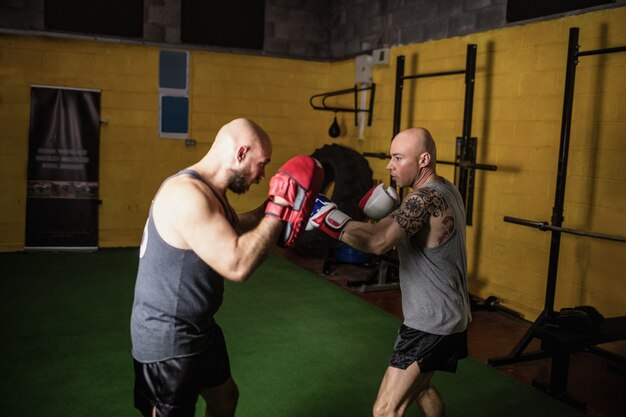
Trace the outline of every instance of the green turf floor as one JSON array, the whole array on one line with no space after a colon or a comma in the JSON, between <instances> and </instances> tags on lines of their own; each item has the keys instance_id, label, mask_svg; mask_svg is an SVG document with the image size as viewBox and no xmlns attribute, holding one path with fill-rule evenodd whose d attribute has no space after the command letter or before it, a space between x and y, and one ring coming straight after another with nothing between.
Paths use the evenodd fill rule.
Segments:
<instances>
[{"instance_id":1,"label":"green turf floor","mask_svg":"<svg viewBox=\"0 0 626 417\"><path fill-rule=\"evenodd\" d=\"M138 416L132 406L132 362L130 354L129 324L137 251L131 248L86 253L0 253L0 292L2 299L0 346L0 392L3 398L0 417L36 417ZM242 417L339 417L368 416L387 362L400 320L309 272L273 255L245 284L227 283L224 304L217 317L226 335L233 373L241 392L237 416ZM435 383L445 399L449 417L583 416L579 412L472 359L462 360L457 374L436 374ZM409 414L419 416L415 406ZM203 407L199 406L196 415L201 416Z\"/></svg>"}]
</instances>

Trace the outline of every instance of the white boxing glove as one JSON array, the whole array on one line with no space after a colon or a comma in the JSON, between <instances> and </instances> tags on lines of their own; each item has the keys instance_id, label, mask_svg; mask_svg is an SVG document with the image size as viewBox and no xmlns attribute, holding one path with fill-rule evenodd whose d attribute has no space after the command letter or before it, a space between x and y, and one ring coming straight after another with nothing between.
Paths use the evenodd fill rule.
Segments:
<instances>
[{"instance_id":1,"label":"white boxing glove","mask_svg":"<svg viewBox=\"0 0 626 417\"><path fill-rule=\"evenodd\" d=\"M401 203L395 189L391 187L386 187L382 182L369 190L361 199L358 204L359 206L368 217L374 220L379 220L385 217L389 214Z\"/></svg>"}]
</instances>

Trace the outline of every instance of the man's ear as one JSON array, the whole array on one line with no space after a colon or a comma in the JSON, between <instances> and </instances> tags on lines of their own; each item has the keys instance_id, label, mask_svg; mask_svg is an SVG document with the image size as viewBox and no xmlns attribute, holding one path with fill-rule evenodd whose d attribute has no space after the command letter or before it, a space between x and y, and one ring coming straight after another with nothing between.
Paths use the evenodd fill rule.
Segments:
<instances>
[{"instance_id":1,"label":"man's ear","mask_svg":"<svg viewBox=\"0 0 626 417\"><path fill-rule=\"evenodd\" d=\"M236 156L237 160L237 162L241 162L244 160L249 149L247 146L241 146L237 148Z\"/></svg>"},{"instance_id":2,"label":"man's ear","mask_svg":"<svg viewBox=\"0 0 626 417\"><path fill-rule=\"evenodd\" d=\"M419 158L419 167L423 168L424 167L429 166L431 159L431 155L427 152L425 152L421 154Z\"/></svg>"}]
</instances>

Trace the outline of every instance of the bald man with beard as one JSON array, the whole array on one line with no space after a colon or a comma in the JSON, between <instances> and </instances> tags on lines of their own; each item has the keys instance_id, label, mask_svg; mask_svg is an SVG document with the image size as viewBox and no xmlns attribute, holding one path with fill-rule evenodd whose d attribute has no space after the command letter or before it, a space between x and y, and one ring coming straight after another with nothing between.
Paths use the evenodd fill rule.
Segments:
<instances>
[{"instance_id":1,"label":"bald man with beard","mask_svg":"<svg viewBox=\"0 0 626 417\"><path fill-rule=\"evenodd\" d=\"M410 187L414 189L403 200L398 208L375 224L347 220L345 215L335 215L327 209L328 203L316 203L309 223L345 243L364 252L383 254L396 247L399 258L399 274L404 320L399 330L391 360L382 381L373 411L374 416L402 416L410 404L416 401L424 417L440 417L445 413L443 400L431 382L435 371L455 372L458 360L467 356L467 325L471 319L467 281L464 205L460 194L454 185L436 173L436 146L431 134L424 128L411 128L397 134L392 141L390 150L391 160L387 167L393 179L399 187ZM322 222L317 216L332 217L330 222Z\"/></svg>"},{"instance_id":2,"label":"bald man with beard","mask_svg":"<svg viewBox=\"0 0 626 417\"><path fill-rule=\"evenodd\" d=\"M222 303L224 279L240 282L246 280L276 244L283 227L280 217L264 216L265 204L251 212L237 215L227 200L227 190L241 194L265 177L265 166L270 162L272 150L270 138L261 127L248 119L236 119L221 128L207 154L198 162L165 180L153 200L143 233L131 320L132 351L135 371L134 405L145 417L178 416L193 417L198 396L202 396L206 402L206 417L234 417L239 391L232 377L223 332L213 317ZM276 196L274 202L287 206L287 201Z\"/></svg>"}]
</instances>

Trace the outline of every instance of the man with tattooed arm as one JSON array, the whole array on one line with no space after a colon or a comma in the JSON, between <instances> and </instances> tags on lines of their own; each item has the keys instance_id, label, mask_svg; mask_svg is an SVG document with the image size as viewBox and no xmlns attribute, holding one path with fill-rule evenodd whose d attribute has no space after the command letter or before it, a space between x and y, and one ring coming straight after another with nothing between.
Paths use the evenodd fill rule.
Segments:
<instances>
[{"instance_id":1,"label":"man with tattooed arm","mask_svg":"<svg viewBox=\"0 0 626 417\"><path fill-rule=\"evenodd\" d=\"M356 222L337 210L336 205L320 195L309 221L311 227L318 227L326 233L355 248L369 253L382 254L396 247L399 258L399 273L404 320L398 332L391 360L383 378L373 410L373 416L402 416L411 402L416 401L425 417L443 416L445 411L442 397L430 382L435 371L455 372L458 360L467 356L467 326L471 319L467 281L464 203L454 184L436 174L436 145L428 129L412 128L401 132L394 137L390 150L391 160L387 167L398 187L410 187L414 190L404 198L399 207L376 223Z\"/></svg>"}]
</instances>

